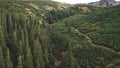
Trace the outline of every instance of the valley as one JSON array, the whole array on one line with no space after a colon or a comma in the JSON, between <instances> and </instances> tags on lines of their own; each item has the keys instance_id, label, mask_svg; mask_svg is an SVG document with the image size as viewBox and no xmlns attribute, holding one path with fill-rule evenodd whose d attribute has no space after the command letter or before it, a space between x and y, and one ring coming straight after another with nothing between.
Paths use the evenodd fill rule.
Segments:
<instances>
[{"instance_id":1,"label":"valley","mask_svg":"<svg viewBox=\"0 0 120 68\"><path fill-rule=\"evenodd\" d=\"M39 0L34 1L32 0L25 0L27 1L21 0L15 0L11 1L0 1L0 68L120 68L120 17L120 5L108 7L100 7L88 5L73 5L46 0L45 1Z\"/></svg>"}]
</instances>

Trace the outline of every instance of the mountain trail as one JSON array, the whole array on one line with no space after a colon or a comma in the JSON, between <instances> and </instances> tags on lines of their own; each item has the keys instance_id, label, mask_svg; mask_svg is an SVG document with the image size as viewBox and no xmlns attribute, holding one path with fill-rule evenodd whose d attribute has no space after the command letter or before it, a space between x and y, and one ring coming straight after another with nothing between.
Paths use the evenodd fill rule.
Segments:
<instances>
[{"instance_id":1,"label":"mountain trail","mask_svg":"<svg viewBox=\"0 0 120 68\"><path fill-rule=\"evenodd\" d=\"M86 36L84 37L87 39L89 43L91 43L93 47L98 47L112 52L113 53L120 54L120 52L116 51L111 48L106 47L102 45L97 45L93 43L90 37L89 37L85 34L81 33L76 29L75 31L80 35Z\"/></svg>"}]
</instances>

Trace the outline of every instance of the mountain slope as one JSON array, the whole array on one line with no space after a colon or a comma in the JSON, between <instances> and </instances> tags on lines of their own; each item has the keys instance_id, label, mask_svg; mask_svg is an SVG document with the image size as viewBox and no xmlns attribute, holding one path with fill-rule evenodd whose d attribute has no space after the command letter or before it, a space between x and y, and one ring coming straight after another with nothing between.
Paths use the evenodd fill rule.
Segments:
<instances>
[{"instance_id":1,"label":"mountain slope","mask_svg":"<svg viewBox=\"0 0 120 68\"><path fill-rule=\"evenodd\" d=\"M84 5L85 6L81 6L77 5L73 6L56 2L48 1L1 1L0 4L0 68L112 68L119 68L120 66L120 49L119 42L120 34L119 36L120 30L120 26L119 22L120 22L119 16L120 14L120 6L111 7L107 8L88 6Z\"/></svg>"},{"instance_id":2,"label":"mountain slope","mask_svg":"<svg viewBox=\"0 0 120 68\"><path fill-rule=\"evenodd\" d=\"M119 1L111 0L99 0L101 1L89 3L88 5L96 6L101 7L109 7L113 6L120 5L120 2Z\"/></svg>"},{"instance_id":3,"label":"mountain slope","mask_svg":"<svg viewBox=\"0 0 120 68\"><path fill-rule=\"evenodd\" d=\"M103 68L107 66L107 68L114 67L116 67L115 66L119 68L119 63L120 59L119 57L120 55L119 36L120 38L119 32L120 30L119 25L120 27L119 20L119 9L120 6L117 6L112 8L107 8L99 9L99 11L94 11L90 13L80 13L69 17L52 25L52 27L51 34L52 32L51 39L52 39L54 44L53 47L53 52L56 57L58 57L58 59L61 63L61 68L68 68L66 67L72 68L80 68L78 67L85 68L83 67L88 68L88 67L97 68L95 67ZM64 58L62 55L62 60L60 60L60 56L64 53L65 53ZM109 65L109 64L114 64L110 66ZM116 65L117 63L118 65Z\"/></svg>"},{"instance_id":4,"label":"mountain slope","mask_svg":"<svg viewBox=\"0 0 120 68\"><path fill-rule=\"evenodd\" d=\"M50 45L48 34L47 22L46 24L45 22L45 13L46 13L53 10L59 10L58 5L62 5L59 3L47 1L33 1L35 2L27 1L1 1L0 4L0 43L0 67L3 68L48 68L52 66L53 66L55 58L52 55L51 50L49 45ZM62 7L60 8L66 8L64 7L60 6Z\"/></svg>"}]
</instances>

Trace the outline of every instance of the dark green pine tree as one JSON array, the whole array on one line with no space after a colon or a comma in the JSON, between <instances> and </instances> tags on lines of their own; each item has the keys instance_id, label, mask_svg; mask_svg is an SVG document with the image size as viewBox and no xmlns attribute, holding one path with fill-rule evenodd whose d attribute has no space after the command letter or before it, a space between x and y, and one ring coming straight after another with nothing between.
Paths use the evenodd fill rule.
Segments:
<instances>
[{"instance_id":1,"label":"dark green pine tree","mask_svg":"<svg viewBox=\"0 0 120 68\"><path fill-rule=\"evenodd\" d=\"M42 45L43 52L46 65L45 67L47 67L45 68L49 67L49 53L50 55L49 50L49 42L48 38L47 33L46 25L42 25L44 26L44 29L41 29L42 32L41 33Z\"/></svg>"},{"instance_id":2,"label":"dark green pine tree","mask_svg":"<svg viewBox=\"0 0 120 68\"><path fill-rule=\"evenodd\" d=\"M34 68L33 63L32 59L33 61L33 59L30 46L29 45L28 34L26 28L25 31L26 32L25 35L26 33L25 38L26 36L25 41L25 68Z\"/></svg>"},{"instance_id":3,"label":"dark green pine tree","mask_svg":"<svg viewBox=\"0 0 120 68\"><path fill-rule=\"evenodd\" d=\"M0 44L0 66L1 68L5 68L5 60L3 55L2 46Z\"/></svg>"},{"instance_id":4,"label":"dark green pine tree","mask_svg":"<svg viewBox=\"0 0 120 68\"><path fill-rule=\"evenodd\" d=\"M38 37L35 41L34 39L33 52L33 56L35 68L45 68L44 56L43 53L39 39Z\"/></svg>"},{"instance_id":5,"label":"dark green pine tree","mask_svg":"<svg viewBox=\"0 0 120 68\"><path fill-rule=\"evenodd\" d=\"M13 68L13 64L10 57L10 53L8 48L6 48L5 59L5 63L6 67L4 68Z\"/></svg>"},{"instance_id":6,"label":"dark green pine tree","mask_svg":"<svg viewBox=\"0 0 120 68\"><path fill-rule=\"evenodd\" d=\"M28 43L26 43L26 49L24 50L26 50L25 63L25 67L28 68L33 68L33 66L32 55L31 50Z\"/></svg>"},{"instance_id":7,"label":"dark green pine tree","mask_svg":"<svg viewBox=\"0 0 120 68\"><path fill-rule=\"evenodd\" d=\"M24 57L23 48L23 44L21 40L19 41L18 42L18 57L17 62L18 60L17 68L23 68L24 66Z\"/></svg>"},{"instance_id":8,"label":"dark green pine tree","mask_svg":"<svg viewBox=\"0 0 120 68\"><path fill-rule=\"evenodd\" d=\"M2 49L1 53L2 51L1 56L2 59L2 52L4 56L4 59L3 57L4 62L0 62L5 64L5 68L12 68L13 66L13 64L10 57L10 53L9 50L6 46L5 38L3 30L2 26L0 29L0 41L1 41L0 45Z\"/></svg>"},{"instance_id":9,"label":"dark green pine tree","mask_svg":"<svg viewBox=\"0 0 120 68\"><path fill-rule=\"evenodd\" d=\"M0 24L0 66L1 68L5 68L5 61L3 51L4 51L3 48L5 46L5 42L3 33L1 23ZM0 21L1 21L1 20L0 19Z\"/></svg>"},{"instance_id":10,"label":"dark green pine tree","mask_svg":"<svg viewBox=\"0 0 120 68\"><path fill-rule=\"evenodd\" d=\"M18 59L18 63L17 68L23 68L23 65L22 60L23 62L22 57L24 56L19 55Z\"/></svg>"}]
</instances>

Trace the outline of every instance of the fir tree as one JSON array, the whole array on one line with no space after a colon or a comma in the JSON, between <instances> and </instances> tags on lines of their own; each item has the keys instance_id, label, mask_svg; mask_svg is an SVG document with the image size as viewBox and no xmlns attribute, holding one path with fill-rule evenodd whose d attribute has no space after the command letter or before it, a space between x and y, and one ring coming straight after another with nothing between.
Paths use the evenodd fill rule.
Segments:
<instances>
[{"instance_id":1,"label":"fir tree","mask_svg":"<svg viewBox=\"0 0 120 68\"><path fill-rule=\"evenodd\" d=\"M5 68L5 60L3 55L2 46L0 44L0 66L1 68Z\"/></svg>"},{"instance_id":2,"label":"fir tree","mask_svg":"<svg viewBox=\"0 0 120 68\"><path fill-rule=\"evenodd\" d=\"M6 48L5 58L5 62L6 68L13 68L13 64L10 57L10 53L8 48Z\"/></svg>"},{"instance_id":3,"label":"fir tree","mask_svg":"<svg viewBox=\"0 0 120 68\"><path fill-rule=\"evenodd\" d=\"M34 39L33 51L33 55L35 68L45 68L44 57L43 52L41 46L41 45L38 38L35 40Z\"/></svg>"}]
</instances>

